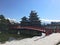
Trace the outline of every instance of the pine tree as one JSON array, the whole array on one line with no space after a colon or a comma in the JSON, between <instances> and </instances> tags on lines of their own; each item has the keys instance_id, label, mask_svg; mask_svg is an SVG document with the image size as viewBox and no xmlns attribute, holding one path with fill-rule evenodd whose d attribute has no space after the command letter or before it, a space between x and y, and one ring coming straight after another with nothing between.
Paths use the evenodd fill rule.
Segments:
<instances>
[{"instance_id":1,"label":"pine tree","mask_svg":"<svg viewBox=\"0 0 60 45\"><path fill-rule=\"evenodd\" d=\"M29 18L29 19L31 26L41 26L41 20L39 20L37 13L35 11L31 11Z\"/></svg>"},{"instance_id":2,"label":"pine tree","mask_svg":"<svg viewBox=\"0 0 60 45\"><path fill-rule=\"evenodd\" d=\"M21 21L20 25L23 26L28 26L28 21L27 17L24 16Z\"/></svg>"},{"instance_id":3,"label":"pine tree","mask_svg":"<svg viewBox=\"0 0 60 45\"><path fill-rule=\"evenodd\" d=\"M2 15L0 15L0 31L1 31L5 32L3 31L7 32L5 31L9 30L9 26L10 22L8 19L4 19L6 18Z\"/></svg>"}]
</instances>

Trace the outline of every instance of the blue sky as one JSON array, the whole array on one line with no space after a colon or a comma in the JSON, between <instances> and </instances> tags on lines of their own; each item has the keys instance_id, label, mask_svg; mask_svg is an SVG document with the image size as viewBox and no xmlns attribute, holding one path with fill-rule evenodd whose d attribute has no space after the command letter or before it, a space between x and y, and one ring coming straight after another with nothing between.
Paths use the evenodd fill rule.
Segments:
<instances>
[{"instance_id":1,"label":"blue sky","mask_svg":"<svg viewBox=\"0 0 60 45\"><path fill-rule=\"evenodd\" d=\"M0 14L3 14L6 18L17 19L15 20L20 21L23 16L24 16L28 17L31 10L36 10L36 11L40 18L41 19L48 20L46 19L51 20L60 20L60 0L0 0Z\"/></svg>"}]
</instances>

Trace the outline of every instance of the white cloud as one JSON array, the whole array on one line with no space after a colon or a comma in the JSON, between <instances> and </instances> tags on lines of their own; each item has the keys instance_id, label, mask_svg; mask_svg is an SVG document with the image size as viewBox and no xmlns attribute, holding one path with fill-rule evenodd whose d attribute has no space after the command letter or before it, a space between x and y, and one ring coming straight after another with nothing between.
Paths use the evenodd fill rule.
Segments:
<instances>
[{"instance_id":1,"label":"white cloud","mask_svg":"<svg viewBox=\"0 0 60 45\"><path fill-rule=\"evenodd\" d=\"M7 18L5 19L9 19L11 23L18 23L16 19Z\"/></svg>"},{"instance_id":2,"label":"white cloud","mask_svg":"<svg viewBox=\"0 0 60 45\"><path fill-rule=\"evenodd\" d=\"M47 23L56 22L60 22L60 20L53 20L45 19L41 19L42 24L43 22ZM10 20L10 22L18 22L19 23L16 19L6 18Z\"/></svg>"},{"instance_id":3,"label":"white cloud","mask_svg":"<svg viewBox=\"0 0 60 45\"><path fill-rule=\"evenodd\" d=\"M16 21L16 19L6 18L10 20Z\"/></svg>"},{"instance_id":4,"label":"white cloud","mask_svg":"<svg viewBox=\"0 0 60 45\"><path fill-rule=\"evenodd\" d=\"M41 19L42 22L60 22L60 20L53 20L45 19Z\"/></svg>"}]
</instances>

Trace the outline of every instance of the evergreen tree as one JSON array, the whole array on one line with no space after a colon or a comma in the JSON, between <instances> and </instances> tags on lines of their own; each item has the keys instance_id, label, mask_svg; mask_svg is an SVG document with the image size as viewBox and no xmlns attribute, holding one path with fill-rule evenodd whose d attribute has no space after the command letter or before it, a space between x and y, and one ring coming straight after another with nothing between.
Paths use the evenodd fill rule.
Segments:
<instances>
[{"instance_id":1,"label":"evergreen tree","mask_svg":"<svg viewBox=\"0 0 60 45\"><path fill-rule=\"evenodd\" d=\"M4 19L6 18L2 15L0 15L0 20L3 19Z\"/></svg>"},{"instance_id":2,"label":"evergreen tree","mask_svg":"<svg viewBox=\"0 0 60 45\"><path fill-rule=\"evenodd\" d=\"M0 15L0 31L5 31L5 32L9 29L9 25L10 23L8 19L4 19L6 18L2 15Z\"/></svg>"},{"instance_id":3,"label":"evergreen tree","mask_svg":"<svg viewBox=\"0 0 60 45\"><path fill-rule=\"evenodd\" d=\"M23 26L28 26L28 21L27 17L24 16L21 21L20 25Z\"/></svg>"},{"instance_id":4,"label":"evergreen tree","mask_svg":"<svg viewBox=\"0 0 60 45\"><path fill-rule=\"evenodd\" d=\"M31 26L41 26L41 22L38 17L37 13L35 11L31 11L29 18L29 19Z\"/></svg>"}]
</instances>

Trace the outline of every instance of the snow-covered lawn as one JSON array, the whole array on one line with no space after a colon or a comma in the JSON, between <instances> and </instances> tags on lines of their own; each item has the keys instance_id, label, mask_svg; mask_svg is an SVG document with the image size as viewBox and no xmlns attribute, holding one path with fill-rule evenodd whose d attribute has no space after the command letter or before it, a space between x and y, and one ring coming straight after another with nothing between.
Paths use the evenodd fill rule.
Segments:
<instances>
[{"instance_id":1,"label":"snow-covered lawn","mask_svg":"<svg viewBox=\"0 0 60 45\"><path fill-rule=\"evenodd\" d=\"M43 33L44 36L39 37L41 36L36 36L32 38L28 38L20 40L14 40L10 42L6 42L5 44L0 44L1 45L56 45L59 41L60 43L60 33L54 33L50 35L45 37L45 36Z\"/></svg>"}]
</instances>

